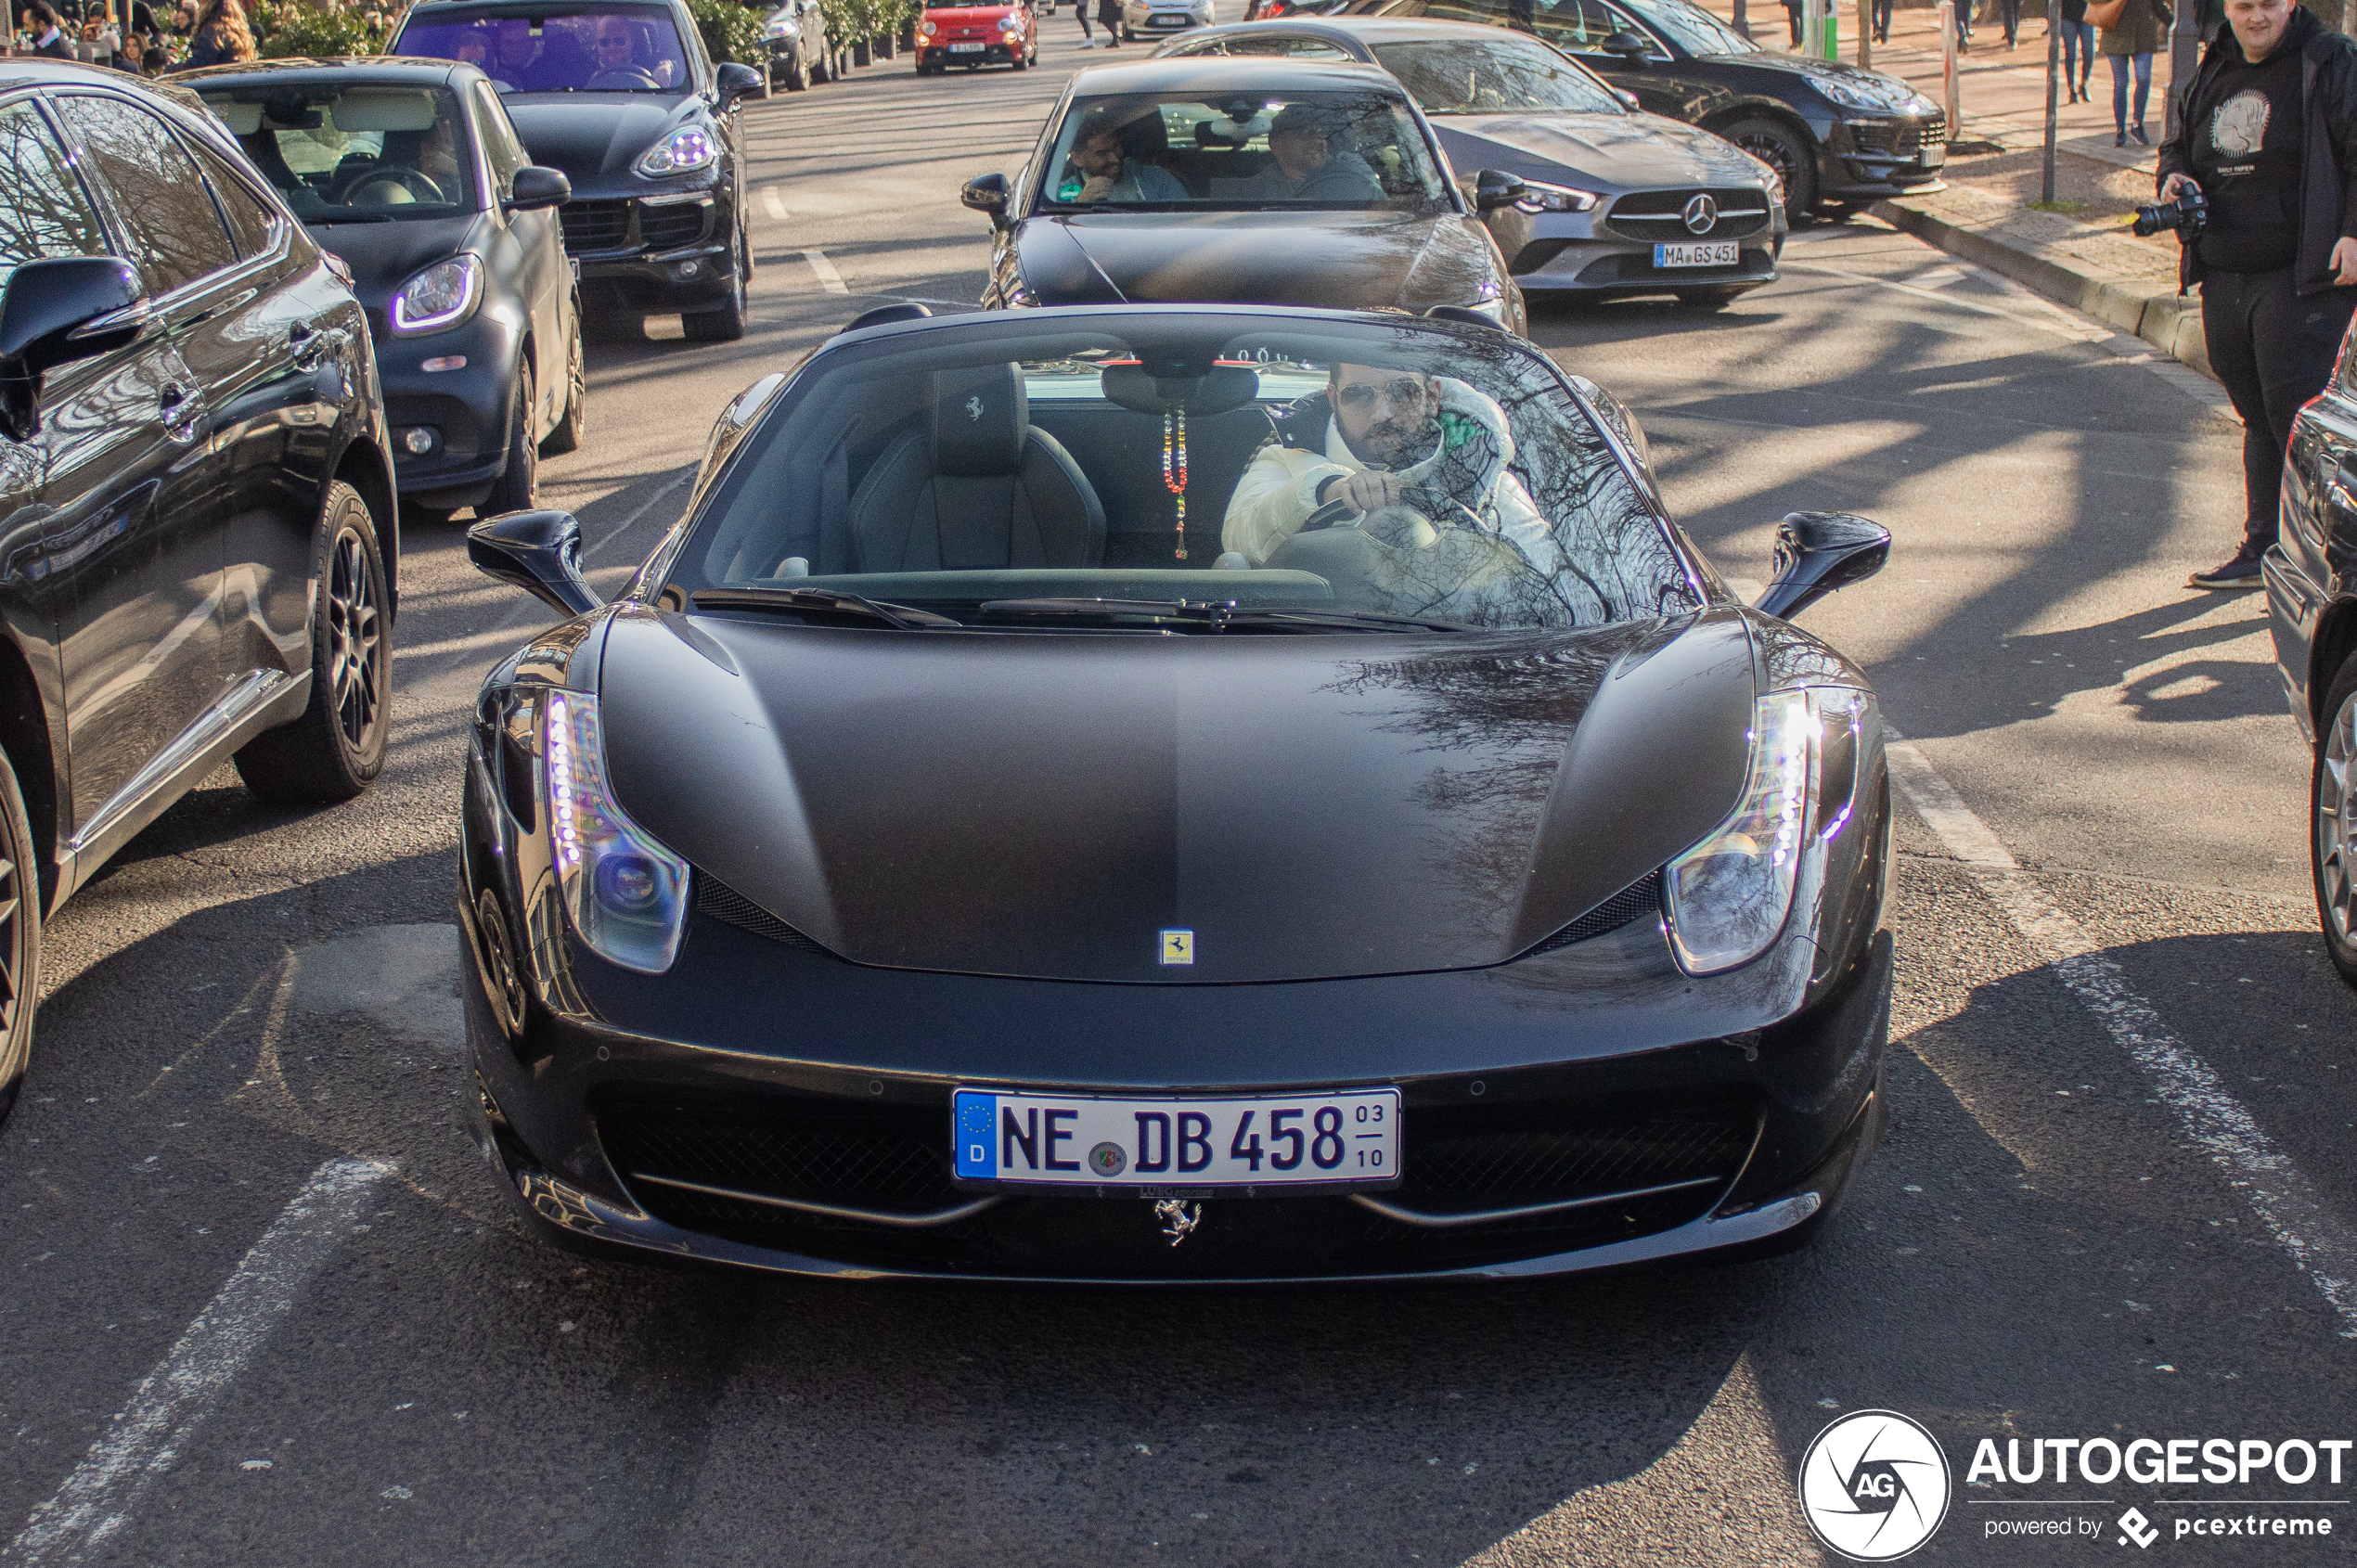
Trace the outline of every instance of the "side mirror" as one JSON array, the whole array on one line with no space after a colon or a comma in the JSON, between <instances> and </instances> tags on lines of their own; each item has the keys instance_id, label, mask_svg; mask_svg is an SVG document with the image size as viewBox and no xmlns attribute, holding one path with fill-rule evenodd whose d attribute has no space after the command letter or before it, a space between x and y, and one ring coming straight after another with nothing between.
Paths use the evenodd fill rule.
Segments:
<instances>
[{"instance_id":1,"label":"side mirror","mask_svg":"<svg viewBox=\"0 0 2357 1568\"><path fill-rule=\"evenodd\" d=\"M1631 66L1642 65L1652 57L1652 47L1642 37L1630 31L1623 30L1608 35L1597 45L1603 52L1621 57Z\"/></svg>"},{"instance_id":2,"label":"side mirror","mask_svg":"<svg viewBox=\"0 0 2357 1568\"><path fill-rule=\"evenodd\" d=\"M733 107L739 99L758 92L764 84L764 75L753 67L732 61L717 65L715 79L719 107L725 111Z\"/></svg>"},{"instance_id":3,"label":"side mirror","mask_svg":"<svg viewBox=\"0 0 2357 1568\"><path fill-rule=\"evenodd\" d=\"M996 227L1006 227L1010 191L1009 182L1004 174L995 173L977 176L966 182L961 190L960 200L966 208L986 214Z\"/></svg>"},{"instance_id":4,"label":"side mirror","mask_svg":"<svg viewBox=\"0 0 2357 1568\"><path fill-rule=\"evenodd\" d=\"M1632 111L1642 111L1642 103L1636 94L1624 90L1616 89L1613 96L1627 109Z\"/></svg>"},{"instance_id":5,"label":"side mirror","mask_svg":"<svg viewBox=\"0 0 2357 1568\"><path fill-rule=\"evenodd\" d=\"M1887 527L1849 513L1797 512L1787 515L1778 526L1774 559L1777 573L1754 608L1786 621L1824 596L1874 575L1887 562L1891 538Z\"/></svg>"},{"instance_id":6,"label":"side mirror","mask_svg":"<svg viewBox=\"0 0 2357 1568\"><path fill-rule=\"evenodd\" d=\"M602 601L583 576L580 565L581 535L578 522L571 513L556 510L514 512L474 524L467 533L469 562L487 575L523 589L568 616L583 614L599 608Z\"/></svg>"},{"instance_id":7,"label":"side mirror","mask_svg":"<svg viewBox=\"0 0 2357 1568\"><path fill-rule=\"evenodd\" d=\"M511 196L502 204L507 211L530 211L560 206L572 199L569 177L560 171L544 166L527 165L516 171L512 180Z\"/></svg>"},{"instance_id":8,"label":"side mirror","mask_svg":"<svg viewBox=\"0 0 2357 1568\"><path fill-rule=\"evenodd\" d=\"M0 405L11 429L21 440L39 432L41 380L48 368L115 349L134 340L147 324L136 276L129 263L115 257L52 257L18 265L0 292Z\"/></svg>"},{"instance_id":9,"label":"side mirror","mask_svg":"<svg viewBox=\"0 0 2357 1568\"><path fill-rule=\"evenodd\" d=\"M1524 199L1527 192L1526 183L1520 176L1495 170L1481 170L1475 176L1475 205L1478 211L1487 212L1509 206Z\"/></svg>"}]
</instances>

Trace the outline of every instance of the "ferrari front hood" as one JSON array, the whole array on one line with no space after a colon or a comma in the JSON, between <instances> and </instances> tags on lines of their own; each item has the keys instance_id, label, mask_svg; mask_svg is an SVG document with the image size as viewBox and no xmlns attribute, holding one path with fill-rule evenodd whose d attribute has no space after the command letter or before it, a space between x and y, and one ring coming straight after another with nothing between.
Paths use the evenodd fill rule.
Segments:
<instances>
[{"instance_id":1,"label":"ferrari front hood","mask_svg":"<svg viewBox=\"0 0 2357 1568\"><path fill-rule=\"evenodd\" d=\"M1754 680L1747 632L1729 611L1572 633L1426 638L1394 636L1059 636L840 630L632 610L614 617L600 677L609 768L619 803L637 822L702 869L846 959L879 966L1077 981L1197 983L1298 980L1479 967L1510 959L1695 842L1730 811L1744 783ZM1172 931L1189 932L1191 964L1164 963Z\"/></svg>"}]
</instances>

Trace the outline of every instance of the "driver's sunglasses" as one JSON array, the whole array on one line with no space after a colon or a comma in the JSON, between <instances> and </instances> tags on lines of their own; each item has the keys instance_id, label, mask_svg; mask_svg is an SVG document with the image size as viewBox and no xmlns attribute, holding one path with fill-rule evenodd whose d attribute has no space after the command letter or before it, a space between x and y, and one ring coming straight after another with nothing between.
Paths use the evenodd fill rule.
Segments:
<instances>
[{"instance_id":1,"label":"driver's sunglasses","mask_svg":"<svg viewBox=\"0 0 2357 1568\"><path fill-rule=\"evenodd\" d=\"M595 46L599 52L625 50L631 48L631 40L625 36L608 36L596 39Z\"/></svg>"},{"instance_id":2,"label":"driver's sunglasses","mask_svg":"<svg viewBox=\"0 0 2357 1568\"><path fill-rule=\"evenodd\" d=\"M1368 383L1354 383L1340 390L1339 400L1342 405L1356 409L1372 406L1378 396L1393 407L1412 407L1420 405L1426 396L1426 386L1421 379L1403 376L1378 386Z\"/></svg>"}]
</instances>

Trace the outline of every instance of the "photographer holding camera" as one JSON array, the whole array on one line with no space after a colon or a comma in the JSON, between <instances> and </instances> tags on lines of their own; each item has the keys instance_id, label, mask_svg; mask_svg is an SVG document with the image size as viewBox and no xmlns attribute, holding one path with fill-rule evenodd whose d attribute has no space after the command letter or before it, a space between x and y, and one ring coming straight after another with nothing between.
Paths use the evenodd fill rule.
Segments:
<instances>
[{"instance_id":1,"label":"photographer holding camera","mask_svg":"<svg viewBox=\"0 0 2357 1568\"><path fill-rule=\"evenodd\" d=\"M2181 292L2200 282L2209 360L2245 425L2246 525L2243 545L2228 561L2189 579L2196 587L2242 589L2261 587L2260 559L2276 538L2281 479L2291 426L2300 405L2324 389L2357 302L2357 42L2328 30L2293 0L2226 0L2226 21L2180 98L2175 131L2157 154L2159 202L2138 211L2139 233L2175 228L2182 243Z\"/></svg>"}]
</instances>

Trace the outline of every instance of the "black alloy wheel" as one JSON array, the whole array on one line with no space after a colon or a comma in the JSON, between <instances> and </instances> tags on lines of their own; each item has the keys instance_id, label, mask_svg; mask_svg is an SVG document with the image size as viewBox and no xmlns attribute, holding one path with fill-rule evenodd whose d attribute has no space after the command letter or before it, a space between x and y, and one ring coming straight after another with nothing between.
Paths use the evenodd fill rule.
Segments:
<instances>
[{"instance_id":1,"label":"black alloy wheel","mask_svg":"<svg viewBox=\"0 0 2357 1568\"><path fill-rule=\"evenodd\" d=\"M474 907L476 948L487 996L502 1030L511 1038L520 1035L524 1022L527 996L510 928L496 894L487 887L481 893Z\"/></svg>"},{"instance_id":2,"label":"black alloy wheel","mask_svg":"<svg viewBox=\"0 0 2357 1568\"><path fill-rule=\"evenodd\" d=\"M781 84L790 92L805 92L811 84L813 78L807 57L805 52L798 48L791 56L788 69Z\"/></svg>"},{"instance_id":3,"label":"black alloy wheel","mask_svg":"<svg viewBox=\"0 0 2357 1568\"><path fill-rule=\"evenodd\" d=\"M2342 663L2327 690L2312 772L2312 868L2320 922L2329 958L2345 981L2357 987L2357 654Z\"/></svg>"},{"instance_id":4,"label":"black alloy wheel","mask_svg":"<svg viewBox=\"0 0 2357 1568\"><path fill-rule=\"evenodd\" d=\"M329 803L351 799L365 790L381 772L387 748L392 677L388 589L373 519L365 499L352 486L337 481L329 486L315 567L318 587L312 629L312 686L308 705L296 720L255 737L234 756L242 781L258 797L277 803Z\"/></svg>"},{"instance_id":5,"label":"black alloy wheel","mask_svg":"<svg viewBox=\"0 0 2357 1568\"><path fill-rule=\"evenodd\" d=\"M39 991L41 925L39 882L32 853L32 834L11 760L0 753L0 1119L5 1119L19 1092L27 1066Z\"/></svg>"},{"instance_id":6,"label":"black alloy wheel","mask_svg":"<svg viewBox=\"0 0 2357 1568\"><path fill-rule=\"evenodd\" d=\"M580 306L577 295L573 302L573 325L569 339L566 400L563 415L539 446L543 455L553 456L568 454L578 450L586 435L588 416L586 379L586 358Z\"/></svg>"},{"instance_id":7,"label":"black alloy wheel","mask_svg":"<svg viewBox=\"0 0 2357 1568\"><path fill-rule=\"evenodd\" d=\"M747 285L751 265L749 240L741 225L736 240L736 263L728 300L715 310L682 314L684 336L695 341L734 341L741 339L745 332Z\"/></svg>"},{"instance_id":8,"label":"black alloy wheel","mask_svg":"<svg viewBox=\"0 0 2357 1568\"><path fill-rule=\"evenodd\" d=\"M510 427L507 461L485 500L475 509L484 517L534 508L539 443L533 434L535 382L529 363L521 362L511 401Z\"/></svg>"},{"instance_id":9,"label":"black alloy wheel","mask_svg":"<svg viewBox=\"0 0 2357 1568\"><path fill-rule=\"evenodd\" d=\"M1773 170L1788 217L1797 221L1812 212L1817 199L1814 158L1804 138L1786 124L1771 119L1756 118L1734 122L1719 134Z\"/></svg>"}]
</instances>

